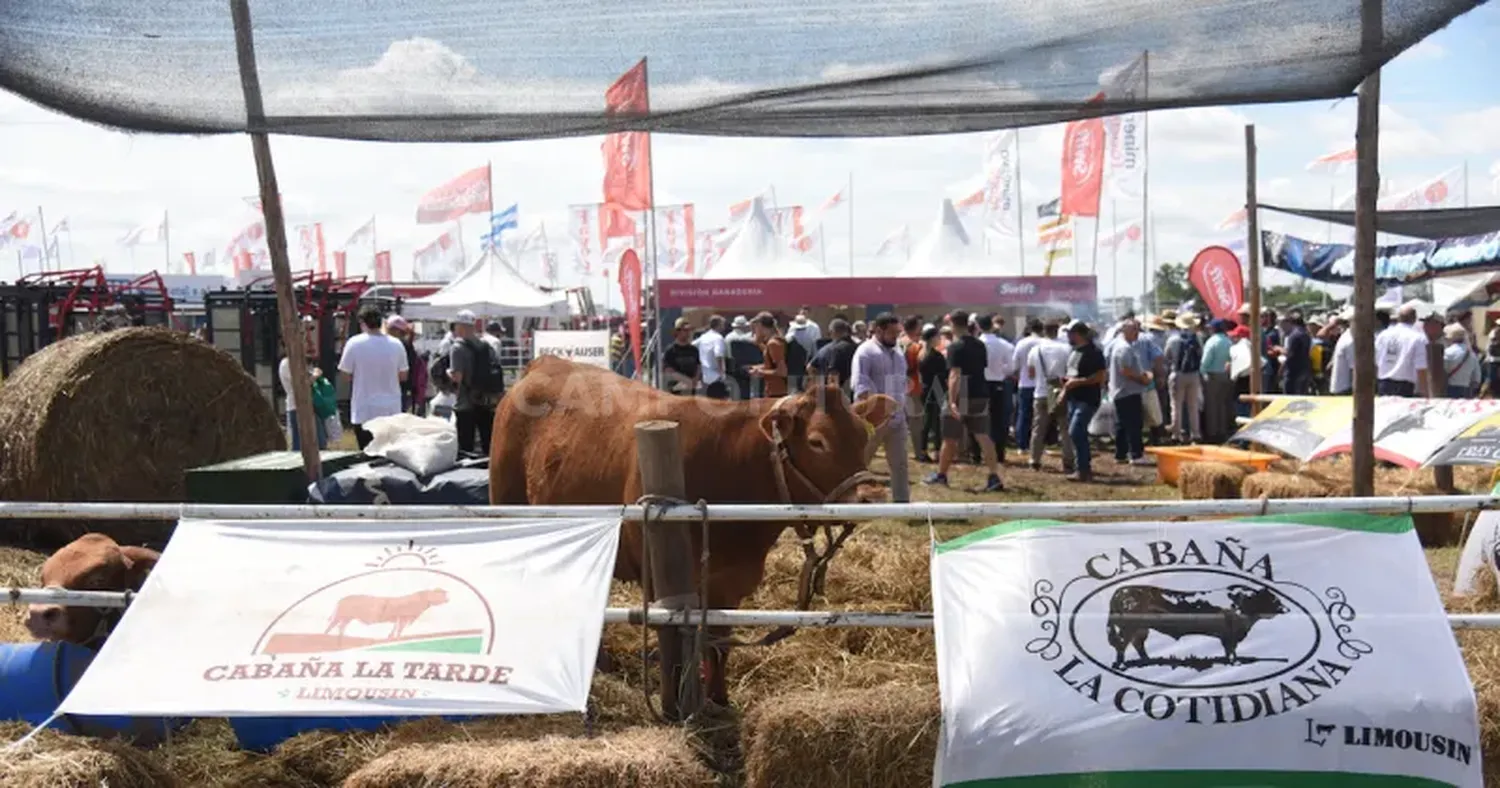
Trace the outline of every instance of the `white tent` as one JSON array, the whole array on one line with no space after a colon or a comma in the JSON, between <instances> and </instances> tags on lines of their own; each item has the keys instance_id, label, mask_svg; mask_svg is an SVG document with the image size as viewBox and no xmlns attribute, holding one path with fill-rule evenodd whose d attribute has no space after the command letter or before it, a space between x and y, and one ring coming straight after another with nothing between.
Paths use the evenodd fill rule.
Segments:
<instances>
[{"instance_id":1,"label":"white tent","mask_svg":"<svg viewBox=\"0 0 1500 788\"><path fill-rule=\"evenodd\" d=\"M488 252L446 286L426 299L407 301L403 309L403 315L412 319L452 320L460 310L470 310L480 317L528 317L565 319L570 315L566 296L544 292L524 281L512 265L499 254Z\"/></svg>"},{"instance_id":2,"label":"white tent","mask_svg":"<svg viewBox=\"0 0 1500 788\"><path fill-rule=\"evenodd\" d=\"M745 279L779 279L820 278L825 276L818 265L792 248L774 231L760 198L756 198L732 241L719 258L701 278L710 280Z\"/></svg>"},{"instance_id":3,"label":"white tent","mask_svg":"<svg viewBox=\"0 0 1500 788\"><path fill-rule=\"evenodd\" d=\"M998 272L998 261L986 258L981 249L971 243L951 199L944 198L937 220L926 236L913 247L908 261L896 274L901 277L995 276Z\"/></svg>"}]
</instances>

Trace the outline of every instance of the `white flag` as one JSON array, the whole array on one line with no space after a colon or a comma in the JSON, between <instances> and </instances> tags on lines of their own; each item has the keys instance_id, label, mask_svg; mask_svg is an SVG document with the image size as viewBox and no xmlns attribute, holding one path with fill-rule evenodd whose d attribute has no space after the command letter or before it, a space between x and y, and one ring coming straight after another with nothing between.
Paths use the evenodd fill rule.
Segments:
<instances>
[{"instance_id":1,"label":"white flag","mask_svg":"<svg viewBox=\"0 0 1500 788\"><path fill-rule=\"evenodd\" d=\"M131 247L141 244L151 244L164 242L167 232L166 217L165 213L160 221L143 224L128 231L120 240L121 245Z\"/></svg>"},{"instance_id":2,"label":"white flag","mask_svg":"<svg viewBox=\"0 0 1500 788\"><path fill-rule=\"evenodd\" d=\"M1125 248L1130 247L1140 242L1143 236L1142 226L1140 222L1134 221L1113 231L1110 235L1102 237L1099 241L1101 248L1108 249Z\"/></svg>"},{"instance_id":3,"label":"white flag","mask_svg":"<svg viewBox=\"0 0 1500 788\"><path fill-rule=\"evenodd\" d=\"M599 204L588 205L571 205L568 209L569 222L568 235L574 266L577 271L586 276L601 270L604 250L601 233Z\"/></svg>"},{"instance_id":4,"label":"white flag","mask_svg":"<svg viewBox=\"0 0 1500 788\"><path fill-rule=\"evenodd\" d=\"M591 681L614 564L619 518L595 520L386 521L375 525L352 521L184 521L121 622L59 710L84 715L253 716L528 714L584 711Z\"/></svg>"},{"instance_id":5,"label":"white flag","mask_svg":"<svg viewBox=\"0 0 1500 788\"><path fill-rule=\"evenodd\" d=\"M932 578L942 722L935 785L1179 785L1272 786L1356 784L1482 786L1476 697L1410 518L1334 513L1290 515L1237 521L1076 524L1031 521L1001 524L935 547Z\"/></svg>"},{"instance_id":6,"label":"white flag","mask_svg":"<svg viewBox=\"0 0 1500 788\"><path fill-rule=\"evenodd\" d=\"M875 252L875 257L882 257L888 254L895 254L904 260L910 258L911 246L910 234L908 225L902 225L884 239Z\"/></svg>"},{"instance_id":7,"label":"white flag","mask_svg":"<svg viewBox=\"0 0 1500 788\"><path fill-rule=\"evenodd\" d=\"M1019 150L1019 138L1014 130L1005 130L991 135L987 138L984 165L986 174L985 191L985 232L1015 238L1020 232L1020 202L1017 196L1017 165Z\"/></svg>"},{"instance_id":8,"label":"white flag","mask_svg":"<svg viewBox=\"0 0 1500 788\"><path fill-rule=\"evenodd\" d=\"M449 283L464 271L465 265L459 225L455 222L450 228L427 245L415 251L413 257L413 271L415 279L422 282Z\"/></svg>"},{"instance_id":9,"label":"white flag","mask_svg":"<svg viewBox=\"0 0 1500 788\"><path fill-rule=\"evenodd\" d=\"M1114 196L1122 198L1139 198L1143 195L1146 165L1146 147L1144 113L1135 112L1103 118L1106 134L1107 153L1106 170L1106 185ZM1144 100L1147 91L1145 58L1141 55L1122 68L1107 81L1104 92L1109 99L1124 100Z\"/></svg>"},{"instance_id":10,"label":"white flag","mask_svg":"<svg viewBox=\"0 0 1500 788\"><path fill-rule=\"evenodd\" d=\"M655 225L657 248L661 266L671 271L691 276L697 273L697 251L696 211L694 204L662 206L656 209Z\"/></svg>"},{"instance_id":11,"label":"white flag","mask_svg":"<svg viewBox=\"0 0 1500 788\"><path fill-rule=\"evenodd\" d=\"M1378 210L1419 210L1460 206L1464 199L1464 187L1461 168L1455 167L1409 190L1389 195L1380 199L1378 203Z\"/></svg>"}]
</instances>

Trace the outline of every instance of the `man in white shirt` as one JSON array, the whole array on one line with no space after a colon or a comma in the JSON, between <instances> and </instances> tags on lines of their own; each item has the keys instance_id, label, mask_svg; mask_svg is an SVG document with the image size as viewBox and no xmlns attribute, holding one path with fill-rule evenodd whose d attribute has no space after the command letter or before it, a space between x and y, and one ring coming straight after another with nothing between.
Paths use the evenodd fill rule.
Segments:
<instances>
[{"instance_id":1,"label":"man in white shirt","mask_svg":"<svg viewBox=\"0 0 1500 788\"><path fill-rule=\"evenodd\" d=\"M1419 392L1418 384L1426 367L1426 350L1427 338L1417 323L1417 308L1409 302L1400 308L1397 317L1397 322L1376 337L1377 353L1377 394L1384 396L1418 397Z\"/></svg>"},{"instance_id":2,"label":"man in white shirt","mask_svg":"<svg viewBox=\"0 0 1500 788\"><path fill-rule=\"evenodd\" d=\"M401 383L409 374L407 355L400 341L383 333L381 312L373 307L365 307L358 315L364 331L346 342L339 364L339 371L351 377L351 421L354 427L359 450L366 448L373 436L363 428L364 424L376 418L400 413L402 409Z\"/></svg>"},{"instance_id":3,"label":"man in white shirt","mask_svg":"<svg viewBox=\"0 0 1500 788\"><path fill-rule=\"evenodd\" d=\"M729 393L725 373L725 366L728 353L727 344L723 334L724 320L722 316L712 315L708 322L708 329L694 343L698 350L701 367L701 378L705 396L716 399L729 399Z\"/></svg>"},{"instance_id":4,"label":"man in white shirt","mask_svg":"<svg viewBox=\"0 0 1500 788\"><path fill-rule=\"evenodd\" d=\"M1014 421L1015 437L1019 449L1024 455L1030 448L1036 381L1028 362L1032 349L1042 342L1043 325L1040 319L1031 318L1024 324L1022 336L1016 344L1012 358L1012 366L1016 368L1016 413Z\"/></svg>"},{"instance_id":5,"label":"man in white shirt","mask_svg":"<svg viewBox=\"0 0 1500 788\"><path fill-rule=\"evenodd\" d=\"M1444 352L1444 370L1446 378L1446 397L1457 399L1469 399L1477 396L1482 380L1480 368L1479 354L1473 349L1468 341L1468 331L1456 322L1447 326L1443 332L1447 346Z\"/></svg>"},{"instance_id":6,"label":"man in white shirt","mask_svg":"<svg viewBox=\"0 0 1500 788\"><path fill-rule=\"evenodd\" d=\"M1329 390L1332 395L1340 396L1352 394L1354 351L1354 333L1352 328L1346 328L1340 335L1333 348ZM1352 326L1353 310L1350 306L1343 311L1340 316L1345 323Z\"/></svg>"},{"instance_id":7,"label":"man in white shirt","mask_svg":"<svg viewBox=\"0 0 1500 788\"><path fill-rule=\"evenodd\" d=\"M997 461L1003 465L1005 459L1005 450L1010 428L1010 402L1013 391L1013 382L1015 346L998 333L1000 325L992 313L978 317L979 335L985 346L987 359L985 378L989 394L990 436L995 446Z\"/></svg>"},{"instance_id":8,"label":"man in white shirt","mask_svg":"<svg viewBox=\"0 0 1500 788\"><path fill-rule=\"evenodd\" d=\"M1047 443L1046 437L1052 424L1063 424L1066 416L1066 404L1059 395L1061 382L1066 376L1071 346L1065 341L1053 338L1064 326L1050 323L1041 331L1044 339L1029 350L1026 359L1026 366L1035 383L1034 397L1031 402L1021 402L1019 406L1033 408L1032 431L1029 441L1030 467L1034 470L1040 470L1042 456ZM1072 442L1064 435L1060 435L1064 471L1071 473L1074 469L1074 450ZM1059 389L1059 394L1054 404L1052 397L1054 389Z\"/></svg>"}]
</instances>

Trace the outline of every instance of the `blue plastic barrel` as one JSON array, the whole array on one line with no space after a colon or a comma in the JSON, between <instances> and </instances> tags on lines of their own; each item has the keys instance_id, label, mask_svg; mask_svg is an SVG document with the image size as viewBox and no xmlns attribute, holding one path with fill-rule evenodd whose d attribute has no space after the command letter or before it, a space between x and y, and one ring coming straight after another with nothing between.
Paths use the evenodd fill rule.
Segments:
<instances>
[{"instance_id":1,"label":"blue plastic barrel","mask_svg":"<svg viewBox=\"0 0 1500 788\"><path fill-rule=\"evenodd\" d=\"M20 720L36 726L47 720L81 677L95 655L95 651L69 643L50 642L38 643L0 643L0 720ZM66 715L52 724L54 728L72 733L98 737L125 736L141 744L152 744L161 740L168 729L179 727L188 721L157 718Z\"/></svg>"},{"instance_id":2,"label":"blue plastic barrel","mask_svg":"<svg viewBox=\"0 0 1500 788\"><path fill-rule=\"evenodd\" d=\"M269 752L282 742L304 732L323 730L338 732L362 731L372 732L386 726L423 718L419 716L372 716L368 717L231 717L229 722L236 735L240 748L247 751ZM441 718L450 722L461 722L475 719L475 716L447 716Z\"/></svg>"}]
</instances>

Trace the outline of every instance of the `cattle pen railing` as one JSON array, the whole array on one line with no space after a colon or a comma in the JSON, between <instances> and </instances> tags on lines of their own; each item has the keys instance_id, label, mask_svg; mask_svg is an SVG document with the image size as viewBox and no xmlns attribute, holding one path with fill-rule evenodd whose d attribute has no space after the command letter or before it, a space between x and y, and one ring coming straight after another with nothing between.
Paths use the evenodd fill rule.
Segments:
<instances>
[{"instance_id":1,"label":"cattle pen railing","mask_svg":"<svg viewBox=\"0 0 1500 788\"><path fill-rule=\"evenodd\" d=\"M796 505L730 504L651 506L650 519L668 521L714 521L856 522L880 519L894 519L933 524L943 521L986 519L1109 519L1186 517L1233 517L1328 512L1355 512L1377 514L1423 514L1500 510L1500 497L1487 495L1177 501L905 503ZM643 521L648 513L643 505L599 506L227 505L216 504L0 502L0 521L20 519L251 520L407 520L613 518ZM750 627L846 628L861 627L923 629L934 626L931 612L874 613L870 612L765 610L671 610L653 607L644 611L639 608L606 608L604 623L644 624L653 626L694 625ZM58 589L10 588L6 592L10 604L56 604L105 608L126 608L133 594L126 592L79 591ZM1449 614L1448 620L1453 629L1500 629L1500 614Z\"/></svg>"}]
</instances>

